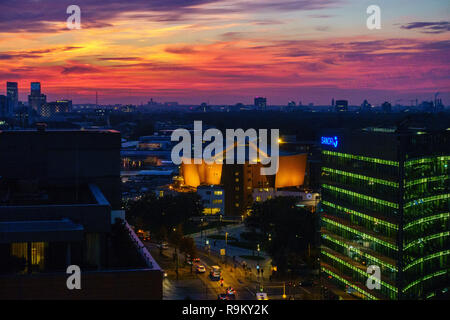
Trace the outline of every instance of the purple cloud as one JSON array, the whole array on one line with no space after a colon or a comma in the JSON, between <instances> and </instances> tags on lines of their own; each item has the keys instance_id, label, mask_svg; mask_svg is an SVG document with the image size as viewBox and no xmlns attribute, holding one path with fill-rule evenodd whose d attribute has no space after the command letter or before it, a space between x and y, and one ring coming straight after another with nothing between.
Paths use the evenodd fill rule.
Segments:
<instances>
[{"instance_id":1,"label":"purple cloud","mask_svg":"<svg viewBox=\"0 0 450 320\"><path fill-rule=\"evenodd\" d=\"M450 23L445 21L440 21L442 22L414 22L403 25L400 27L403 29L411 30L412 29L418 29L423 33L430 33L435 34L442 33L450 31Z\"/></svg>"}]
</instances>

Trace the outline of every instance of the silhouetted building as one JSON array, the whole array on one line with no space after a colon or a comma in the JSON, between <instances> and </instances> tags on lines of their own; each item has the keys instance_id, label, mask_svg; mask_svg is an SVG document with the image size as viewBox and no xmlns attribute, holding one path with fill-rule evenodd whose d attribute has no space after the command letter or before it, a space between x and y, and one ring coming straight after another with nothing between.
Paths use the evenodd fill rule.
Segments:
<instances>
[{"instance_id":1,"label":"silhouetted building","mask_svg":"<svg viewBox=\"0 0 450 320\"><path fill-rule=\"evenodd\" d=\"M9 97L12 104L12 113L18 106L18 86L17 82L7 82L7 97Z\"/></svg>"},{"instance_id":2,"label":"silhouetted building","mask_svg":"<svg viewBox=\"0 0 450 320\"><path fill-rule=\"evenodd\" d=\"M28 95L28 99L29 109L30 107L32 111L33 109L39 116L41 113L41 108L46 102L46 95L42 94L41 91L41 86L40 82L32 82L30 87L31 91L29 97Z\"/></svg>"},{"instance_id":3,"label":"silhouetted building","mask_svg":"<svg viewBox=\"0 0 450 320\"><path fill-rule=\"evenodd\" d=\"M125 214L121 207L120 176L120 156L121 138L119 132L111 130L47 130L42 126L36 130L0 132L0 240L0 299L162 299L162 272L125 220ZM66 268L71 265L79 266L82 273L82 290L68 290ZM128 248L123 252L121 246Z\"/></svg>"},{"instance_id":4,"label":"silhouetted building","mask_svg":"<svg viewBox=\"0 0 450 320\"><path fill-rule=\"evenodd\" d=\"M336 100L335 103L335 111L338 112L344 112L348 111L348 101L346 100Z\"/></svg>"},{"instance_id":5,"label":"silhouetted building","mask_svg":"<svg viewBox=\"0 0 450 320\"><path fill-rule=\"evenodd\" d=\"M41 111L40 115L43 117L51 117L57 114L66 113L68 113L72 111L72 101L70 100L58 100L60 101L44 103L41 107Z\"/></svg>"},{"instance_id":6,"label":"silhouetted building","mask_svg":"<svg viewBox=\"0 0 450 320\"><path fill-rule=\"evenodd\" d=\"M388 113L392 112L392 106L389 102L385 102L380 106L382 107L382 111Z\"/></svg>"},{"instance_id":7,"label":"silhouetted building","mask_svg":"<svg viewBox=\"0 0 450 320\"><path fill-rule=\"evenodd\" d=\"M0 95L0 117L11 117L13 116L13 112L12 103L10 97L4 95Z\"/></svg>"},{"instance_id":8,"label":"silhouetted building","mask_svg":"<svg viewBox=\"0 0 450 320\"><path fill-rule=\"evenodd\" d=\"M255 97L254 100L254 105L259 109L265 109L267 105L267 99L263 97Z\"/></svg>"}]
</instances>

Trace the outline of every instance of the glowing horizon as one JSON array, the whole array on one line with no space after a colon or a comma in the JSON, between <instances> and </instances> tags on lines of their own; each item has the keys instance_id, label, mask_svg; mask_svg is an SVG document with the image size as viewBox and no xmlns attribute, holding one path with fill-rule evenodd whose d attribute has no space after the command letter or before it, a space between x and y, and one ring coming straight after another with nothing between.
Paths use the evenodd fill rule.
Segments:
<instances>
[{"instance_id":1,"label":"glowing horizon","mask_svg":"<svg viewBox=\"0 0 450 320\"><path fill-rule=\"evenodd\" d=\"M437 91L446 104L450 97L449 67L450 47L448 15L450 7L448 1L394 1L380 0L382 30L367 30L366 25L366 9L372 2L356 0L281 0L276 2L265 0L246 2L235 0L169 0L165 1L131 0L126 3L112 0L106 5L97 0L81 0L74 3L64 0L18 0L0 4L0 89L0 95L5 93L7 80L19 83L19 99L25 101L29 92L30 82L39 81L49 101L71 99L75 103L95 103L95 92L98 91L100 104L130 103L135 104L145 103L152 98L158 102L173 101L189 104L208 102L212 104L251 104L255 96L266 96L269 104L285 104L289 101L320 104L329 104L332 98L349 100L352 105L361 104L365 98L375 105L387 101L409 104L409 100L431 100ZM81 30L69 30L66 26L66 9L71 3L81 7Z\"/></svg>"}]
</instances>

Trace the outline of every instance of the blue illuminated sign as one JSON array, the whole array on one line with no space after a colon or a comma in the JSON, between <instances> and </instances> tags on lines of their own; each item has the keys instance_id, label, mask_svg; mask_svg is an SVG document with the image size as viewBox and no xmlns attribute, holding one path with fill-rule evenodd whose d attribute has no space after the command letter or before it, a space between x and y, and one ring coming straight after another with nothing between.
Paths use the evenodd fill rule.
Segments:
<instances>
[{"instance_id":1,"label":"blue illuminated sign","mask_svg":"<svg viewBox=\"0 0 450 320\"><path fill-rule=\"evenodd\" d=\"M338 139L335 135L335 137L321 137L321 144L334 146L336 148L338 145Z\"/></svg>"}]
</instances>

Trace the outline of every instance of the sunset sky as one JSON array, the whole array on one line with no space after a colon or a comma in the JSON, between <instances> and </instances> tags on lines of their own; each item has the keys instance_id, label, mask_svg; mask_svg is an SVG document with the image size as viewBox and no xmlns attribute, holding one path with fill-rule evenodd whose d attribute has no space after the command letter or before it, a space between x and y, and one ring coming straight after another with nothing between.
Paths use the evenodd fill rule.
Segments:
<instances>
[{"instance_id":1,"label":"sunset sky","mask_svg":"<svg viewBox=\"0 0 450 320\"><path fill-rule=\"evenodd\" d=\"M0 0L0 94L5 94L6 81L19 81L20 100L26 101L31 81L40 81L48 101L64 98L72 99L74 103L95 103L95 91L99 92L99 103L141 103L149 100L220 104L252 103L254 96L266 96L269 104L286 104L290 100L319 104L329 104L332 99L348 99L351 104L358 105L366 98L373 104L379 104L386 100L410 105L411 99L430 100L438 90L445 104L450 104L450 1L446 0L206 0L14 0ZM373 3L381 7L381 30L368 30L366 8ZM81 30L68 30L66 8L73 3L81 8Z\"/></svg>"}]
</instances>

